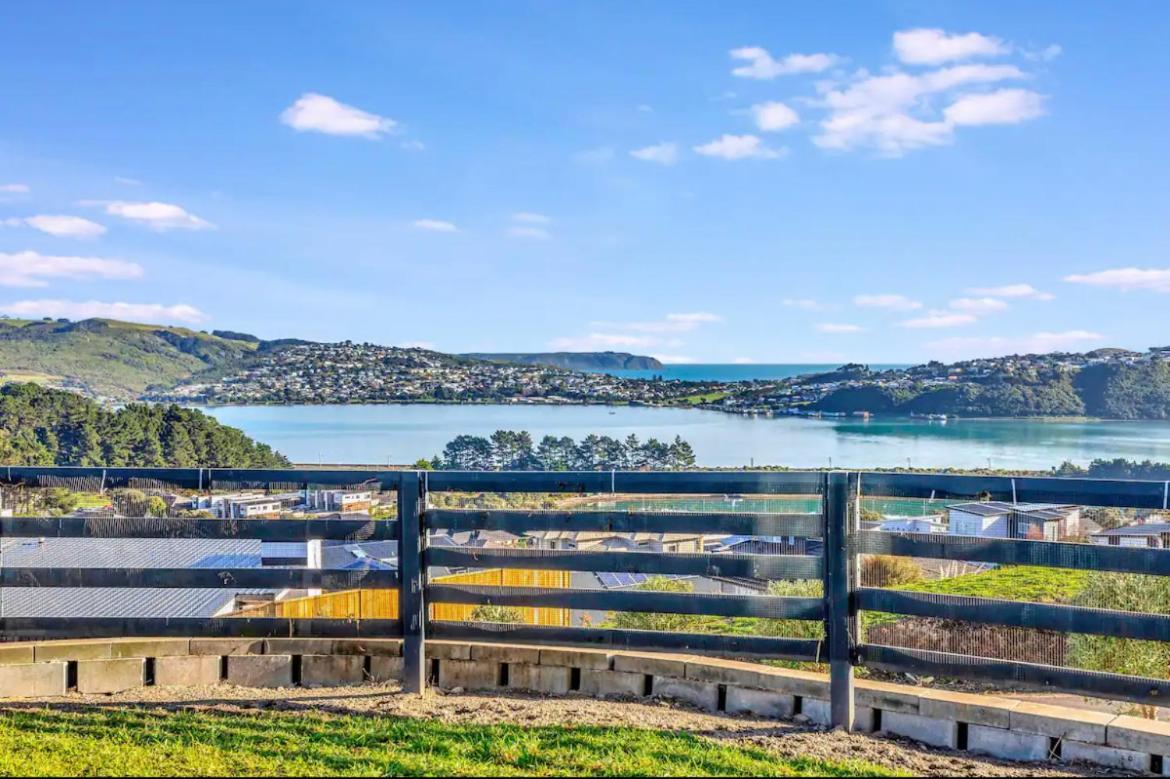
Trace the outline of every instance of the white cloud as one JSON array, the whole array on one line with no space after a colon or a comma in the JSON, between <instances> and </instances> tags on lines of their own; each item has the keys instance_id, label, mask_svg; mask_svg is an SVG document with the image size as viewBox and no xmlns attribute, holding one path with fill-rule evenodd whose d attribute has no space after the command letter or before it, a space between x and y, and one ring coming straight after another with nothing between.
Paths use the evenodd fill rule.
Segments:
<instances>
[{"instance_id":1,"label":"white cloud","mask_svg":"<svg viewBox=\"0 0 1170 779\"><path fill-rule=\"evenodd\" d=\"M428 341L409 341L399 345L400 348L409 349L420 349L434 351L437 349L435 343Z\"/></svg>"},{"instance_id":2,"label":"white cloud","mask_svg":"<svg viewBox=\"0 0 1170 779\"><path fill-rule=\"evenodd\" d=\"M130 280L142 277L144 269L138 264L122 260L94 257L45 255L32 251L23 251L15 253L0 253L0 286L23 287L27 288L48 286L48 279L84 280L93 278L115 280Z\"/></svg>"},{"instance_id":3,"label":"white cloud","mask_svg":"<svg viewBox=\"0 0 1170 779\"><path fill-rule=\"evenodd\" d=\"M708 312L693 312L689 313L669 313L661 321L611 322L591 322L590 326L597 329L616 330L651 333L677 333L693 331L706 324L721 323L724 319L716 314Z\"/></svg>"},{"instance_id":4,"label":"white cloud","mask_svg":"<svg viewBox=\"0 0 1170 779\"><path fill-rule=\"evenodd\" d=\"M922 303L918 302L900 294L863 294L855 296L853 300L854 304L860 307L877 308L899 311L908 311L922 308Z\"/></svg>"},{"instance_id":5,"label":"white cloud","mask_svg":"<svg viewBox=\"0 0 1170 779\"><path fill-rule=\"evenodd\" d=\"M26 194L30 192L30 188L28 185L20 183L0 184L0 193L15 194Z\"/></svg>"},{"instance_id":6,"label":"white cloud","mask_svg":"<svg viewBox=\"0 0 1170 779\"><path fill-rule=\"evenodd\" d=\"M551 347L558 350L577 351L599 351L613 349L646 348L660 345L659 339L649 336L640 336L617 334L591 333L585 336L573 337L564 337L553 339L550 343Z\"/></svg>"},{"instance_id":7,"label":"white cloud","mask_svg":"<svg viewBox=\"0 0 1170 779\"><path fill-rule=\"evenodd\" d=\"M531 226L514 225L508 229L508 235L512 237L524 239L546 240L552 237L550 232L544 228Z\"/></svg>"},{"instance_id":8,"label":"white cloud","mask_svg":"<svg viewBox=\"0 0 1170 779\"><path fill-rule=\"evenodd\" d=\"M772 101L753 105L751 109L756 125L761 131L772 132L786 129L799 123L799 115L794 110L784 103L776 101Z\"/></svg>"},{"instance_id":9,"label":"white cloud","mask_svg":"<svg viewBox=\"0 0 1170 779\"><path fill-rule=\"evenodd\" d=\"M514 222L527 224L548 225L553 221L550 217L539 213L531 212L515 212L511 217Z\"/></svg>"},{"instance_id":10,"label":"white cloud","mask_svg":"<svg viewBox=\"0 0 1170 779\"><path fill-rule=\"evenodd\" d=\"M944 119L954 126L974 126L994 124L1014 124L1035 118L1044 114L1044 96L1032 91L1021 89L1002 89L991 93L967 95L959 98L944 110Z\"/></svg>"},{"instance_id":11,"label":"white cloud","mask_svg":"<svg viewBox=\"0 0 1170 779\"><path fill-rule=\"evenodd\" d=\"M644 161L653 162L667 166L674 165L678 159L678 145L670 141L629 151L632 157Z\"/></svg>"},{"instance_id":12,"label":"white cloud","mask_svg":"<svg viewBox=\"0 0 1170 779\"><path fill-rule=\"evenodd\" d=\"M977 57L993 57L1008 54L1011 49L1000 39L973 32L964 34L950 34L943 30L935 28L920 28L895 32L893 38L893 46L899 60L906 64L925 65L934 65L944 62L969 59Z\"/></svg>"},{"instance_id":13,"label":"white cloud","mask_svg":"<svg viewBox=\"0 0 1170 779\"><path fill-rule=\"evenodd\" d=\"M1028 284L1019 283L993 287L985 287L969 288L965 290L968 294L998 298L1025 298L1045 301L1055 298L1052 294L1040 291Z\"/></svg>"},{"instance_id":14,"label":"white cloud","mask_svg":"<svg viewBox=\"0 0 1170 779\"><path fill-rule=\"evenodd\" d=\"M695 358L686 355L664 354L653 354L652 356L656 359L665 364L692 364L696 362Z\"/></svg>"},{"instance_id":15,"label":"white cloud","mask_svg":"<svg viewBox=\"0 0 1170 779\"><path fill-rule=\"evenodd\" d=\"M347 136L358 136L376 140L396 129L398 123L392 119L367 112L318 93L305 93L280 115L281 122L301 132L319 132L332 135Z\"/></svg>"},{"instance_id":16,"label":"white cloud","mask_svg":"<svg viewBox=\"0 0 1170 779\"><path fill-rule=\"evenodd\" d=\"M971 86L1027 78L1026 74L1013 65L966 64L913 74L898 71L874 77L862 70L852 82L842 87L826 86L820 103L830 111L820 124L821 132L812 139L821 148L844 151L870 147L885 156L899 156L912 149L952 143L957 124L935 110L931 97ZM988 101L963 104L966 95L961 95L953 102L959 106L954 115L973 124L990 117L1005 118L1013 109L1023 119L1025 109L1035 109L1028 98L1013 96Z\"/></svg>"},{"instance_id":17,"label":"white cloud","mask_svg":"<svg viewBox=\"0 0 1170 779\"><path fill-rule=\"evenodd\" d=\"M822 323L815 326L819 332L830 334L848 334L862 332L864 328L855 324L839 323Z\"/></svg>"},{"instance_id":18,"label":"white cloud","mask_svg":"<svg viewBox=\"0 0 1170 779\"><path fill-rule=\"evenodd\" d=\"M980 314L991 313L1005 310L1009 305L1002 300L992 297L980 297L978 298L959 298L955 299L950 302L950 307L955 310L967 312L973 314Z\"/></svg>"},{"instance_id":19,"label":"white cloud","mask_svg":"<svg viewBox=\"0 0 1170 779\"><path fill-rule=\"evenodd\" d=\"M724 134L719 138L705 144L694 146L694 151L702 155L717 157L728 160L736 160L752 158L765 159L772 159L780 157L783 152L771 149L763 145L760 138L754 135L738 135Z\"/></svg>"},{"instance_id":20,"label":"white cloud","mask_svg":"<svg viewBox=\"0 0 1170 779\"><path fill-rule=\"evenodd\" d=\"M785 298L781 300L781 305L785 307L811 311L821 310L822 306L819 302L813 299L801 298Z\"/></svg>"},{"instance_id":21,"label":"white cloud","mask_svg":"<svg viewBox=\"0 0 1170 779\"><path fill-rule=\"evenodd\" d=\"M899 326L912 329L922 329L947 328L968 325L976 322L977 318L971 314L933 310L928 312L923 316L902 321Z\"/></svg>"},{"instance_id":22,"label":"white cloud","mask_svg":"<svg viewBox=\"0 0 1170 779\"><path fill-rule=\"evenodd\" d=\"M773 58L766 49L759 47L744 47L731 50L730 55L733 60L745 61L750 64L735 67L732 71L733 75L745 78L768 80L784 75L821 72L831 67L840 60L835 55L823 53L807 54L790 54L778 60Z\"/></svg>"},{"instance_id":23,"label":"white cloud","mask_svg":"<svg viewBox=\"0 0 1170 779\"><path fill-rule=\"evenodd\" d=\"M1123 291L1144 290L1170 294L1170 268L1145 268L1127 267L1101 271L1087 274L1073 274L1063 278L1067 282L1102 287L1119 289Z\"/></svg>"},{"instance_id":24,"label":"white cloud","mask_svg":"<svg viewBox=\"0 0 1170 779\"><path fill-rule=\"evenodd\" d=\"M85 206L102 206L107 214L127 219L160 231L176 229L195 230L217 229L215 225L188 212L178 205L158 202L100 201L90 200L79 203Z\"/></svg>"},{"instance_id":25,"label":"white cloud","mask_svg":"<svg viewBox=\"0 0 1170 779\"><path fill-rule=\"evenodd\" d=\"M141 180L129 177L119 176L115 176L113 180L117 183L129 186L139 186L143 183Z\"/></svg>"},{"instance_id":26,"label":"white cloud","mask_svg":"<svg viewBox=\"0 0 1170 779\"><path fill-rule=\"evenodd\" d=\"M52 299L0 303L0 312L16 317L46 317L79 320L91 318L106 318L151 323L175 322L198 323L207 319L206 315L195 307L187 304L166 305L157 303L141 304L120 302L76 301Z\"/></svg>"},{"instance_id":27,"label":"white cloud","mask_svg":"<svg viewBox=\"0 0 1170 779\"><path fill-rule=\"evenodd\" d=\"M458 227L451 222L447 221L432 219L419 219L412 222L412 226L418 229L435 232L443 232L452 233L458 231Z\"/></svg>"},{"instance_id":28,"label":"white cloud","mask_svg":"<svg viewBox=\"0 0 1170 779\"><path fill-rule=\"evenodd\" d=\"M30 217L5 219L0 223L10 227L27 226L45 233L58 237L90 238L104 234L107 230L103 225L80 217L64 215L35 215Z\"/></svg>"},{"instance_id":29,"label":"white cloud","mask_svg":"<svg viewBox=\"0 0 1170 779\"><path fill-rule=\"evenodd\" d=\"M653 107L648 104L641 104L637 106L637 111L644 113L648 113L653 112Z\"/></svg>"},{"instance_id":30,"label":"white cloud","mask_svg":"<svg viewBox=\"0 0 1170 779\"><path fill-rule=\"evenodd\" d=\"M1000 356L1010 354L1041 354L1050 352L1075 350L1102 341L1104 336L1096 332L1081 330L1058 332L1040 332L1029 335L1014 337L959 337L944 339L927 344L927 349L933 357L953 359Z\"/></svg>"}]
</instances>

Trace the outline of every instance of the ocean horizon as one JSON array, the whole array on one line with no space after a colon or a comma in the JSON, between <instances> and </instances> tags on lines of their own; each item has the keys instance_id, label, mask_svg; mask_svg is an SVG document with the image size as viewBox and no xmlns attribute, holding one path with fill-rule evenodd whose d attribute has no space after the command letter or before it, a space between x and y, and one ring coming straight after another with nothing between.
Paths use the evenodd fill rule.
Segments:
<instances>
[{"instance_id":1,"label":"ocean horizon","mask_svg":"<svg viewBox=\"0 0 1170 779\"><path fill-rule=\"evenodd\" d=\"M599 370L594 371L624 378L643 379L661 378L667 380L700 381L722 381L720 382L782 379L802 375L828 372L840 367L840 363L680 363L665 365L661 368L645 370ZM912 364L881 364L875 363L868 366L876 371L911 367Z\"/></svg>"}]
</instances>

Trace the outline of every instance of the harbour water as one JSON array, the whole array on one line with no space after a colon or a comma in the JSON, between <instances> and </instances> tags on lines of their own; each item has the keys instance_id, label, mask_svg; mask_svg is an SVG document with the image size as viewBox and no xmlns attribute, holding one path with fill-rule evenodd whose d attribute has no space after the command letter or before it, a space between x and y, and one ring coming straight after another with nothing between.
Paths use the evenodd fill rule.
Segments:
<instances>
[{"instance_id":1,"label":"harbour water","mask_svg":"<svg viewBox=\"0 0 1170 779\"><path fill-rule=\"evenodd\" d=\"M1083 465L1096 458L1170 461L1170 422L1056 421L1017 419L932 421L900 418L828 419L746 417L714 411L665 408L590 406L408 404L404 405L286 406L219 407L205 409L215 417L276 448L298 463L407 463L440 453L447 442L459 434L489 435L497 429L528 430L536 440L547 434L579 439L592 432L622 438L632 433L642 439L683 437L693 445L700 466L784 465L794 467L891 467L895 466L1024 469L1049 469L1067 460Z\"/></svg>"},{"instance_id":2,"label":"harbour water","mask_svg":"<svg viewBox=\"0 0 1170 779\"><path fill-rule=\"evenodd\" d=\"M740 381L784 379L796 376L829 372L839 368L839 364L669 364L657 369L643 370L607 370L602 372L621 377L647 379L658 377L668 380L701 381ZM871 364L870 368L875 371L908 367L903 364Z\"/></svg>"}]
</instances>

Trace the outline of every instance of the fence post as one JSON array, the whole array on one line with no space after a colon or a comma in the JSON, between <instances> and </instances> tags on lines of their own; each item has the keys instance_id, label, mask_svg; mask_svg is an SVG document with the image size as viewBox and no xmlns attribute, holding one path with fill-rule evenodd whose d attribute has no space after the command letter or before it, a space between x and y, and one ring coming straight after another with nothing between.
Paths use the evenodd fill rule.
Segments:
<instances>
[{"instance_id":1,"label":"fence post","mask_svg":"<svg viewBox=\"0 0 1170 779\"><path fill-rule=\"evenodd\" d=\"M425 532L422 526L422 510L425 505L425 489L418 471L401 473L397 498L400 533L399 546L399 613L403 634L403 659L404 663L403 690L409 693L422 693L426 685L425 640L425 612L424 591L425 569L423 562L423 553L425 546Z\"/></svg>"},{"instance_id":2,"label":"fence post","mask_svg":"<svg viewBox=\"0 0 1170 779\"><path fill-rule=\"evenodd\" d=\"M825 472L823 486L824 550L823 554L824 572L825 629L830 667L830 710L832 727L852 730L854 717L854 682L851 637L851 568L849 536L850 504L852 499L849 474L841 471Z\"/></svg>"}]
</instances>

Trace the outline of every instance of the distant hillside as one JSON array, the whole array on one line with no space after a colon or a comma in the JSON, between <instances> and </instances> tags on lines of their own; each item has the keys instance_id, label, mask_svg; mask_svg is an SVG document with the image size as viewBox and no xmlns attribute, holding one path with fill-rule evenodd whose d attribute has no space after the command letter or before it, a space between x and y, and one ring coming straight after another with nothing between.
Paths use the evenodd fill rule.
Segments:
<instances>
[{"instance_id":1,"label":"distant hillside","mask_svg":"<svg viewBox=\"0 0 1170 779\"><path fill-rule=\"evenodd\" d=\"M588 371L607 370L653 370L662 368L663 364L653 357L636 355L627 352L563 352L541 353L469 353L460 355L471 359L532 365L547 365L564 369Z\"/></svg>"},{"instance_id":2,"label":"distant hillside","mask_svg":"<svg viewBox=\"0 0 1170 779\"><path fill-rule=\"evenodd\" d=\"M137 399L151 385L173 385L197 373L232 365L257 349L258 343L220 337L183 328L140 324L102 319L93 319L76 322L57 320L39 321L0 319L0 381L26 380L78 390L92 396L123 400Z\"/></svg>"}]
</instances>

